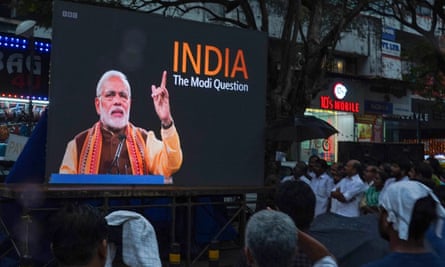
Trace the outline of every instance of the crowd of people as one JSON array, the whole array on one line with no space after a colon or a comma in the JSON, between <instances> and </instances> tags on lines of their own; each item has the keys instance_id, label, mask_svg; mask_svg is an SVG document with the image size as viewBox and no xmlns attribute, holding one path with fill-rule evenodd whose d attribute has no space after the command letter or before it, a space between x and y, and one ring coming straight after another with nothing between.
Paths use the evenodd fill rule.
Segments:
<instances>
[{"instance_id":1,"label":"crowd of people","mask_svg":"<svg viewBox=\"0 0 445 267\"><path fill-rule=\"evenodd\" d=\"M292 174L281 178L281 183L288 181L299 180L308 184L312 189L316 196L317 202L315 216L329 212L349 217L354 217L370 213L378 213L379 199L380 195L394 182L412 180L420 182L427 186L437 193L437 191L443 191L445 187L445 172L441 167L438 160L433 157L428 157L424 162L414 163L406 159L398 159L391 162L383 163L377 165L371 164L364 164L357 160L352 159L346 162L336 162L329 166L325 160L314 155L309 158L308 164L302 161L298 161L293 169Z\"/></svg>"},{"instance_id":2,"label":"crowd of people","mask_svg":"<svg viewBox=\"0 0 445 267\"><path fill-rule=\"evenodd\" d=\"M285 177L278 183L273 199L267 206L257 211L249 218L245 230L245 242L243 252L234 266L277 267L311 266L322 267L349 266L330 250L329 246L312 235L311 228L315 220L329 214L337 217L344 224L357 217L369 216L374 218L382 240L386 240L388 249L379 257L362 257L351 266L372 267L377 266L445 266L445 230L444 226L445 214L444 176L433 158L417 164L402 160L380 165L363 164L354 158L343 164L338 162L330 166L323 160L313 155L307 165L303 162L298 162L295 166L293 175ZM131 217L135 225L143 222L145 230L149 223L136 214L118 214L113 220L89 206L81 205L62 209L54 216L51 248L60 266L110 266L110 252L109 241L111 221L127 222ZM141 255L140 262L149 261L153 264L139 266L161 266L153 228L147 235L155 238L144 238L143 242L136 242L142 233L134 234L136 241L125 244L124 240L122 251L124 261L139 259L128 252L128 246L139 248L135 251ZM145 247L149 248L150 253L141 251Z\"/></svg>"},{"instance_id":3,"label":"crowd of people","mask_svg":"<svg viewBox=\"0 0 445 267\"><path fill-rule=\"evenodd\" d=\"M277 187L277 194L267 203L275 203L277 209L289 215L295 222L299 233L310 233L311 226L306 223L303 226L297 222L302 218L296 219L295 214L316 220L327 215L341 216L341 223L348 225L348 220L353 224L358 224L356 218L368 216L372 225L372 218L378 218L375 223L382 239L388 241L388 249L378 258L363 257L354 264L345 264L344 266L445 266L445 231L442 225L445 219L445 176L437 160L433 157L415 164L407 160L403 159L377 165L371 164L364 164L357 160L352 159L344 163L338 162L328 165L326 161L316 156L311 156L307 164L301 161L296 163L292 174L283 177ZM315 261L300 261L286 266L336 266L336 265L320 265ZM287 194L284 201L282 195L283 189L293 186L301 189L294 189L292 194ZM313 197L313 215L302 210L302 204L306 209L312 207L307 201ZM304 257L304 249L297 246L297 258ZM304 193L301 188L305 185L309 190ZM278 206L286 204L283 210ZM339 262L337 258L337 266L343 266ZM330 232L321 234L329 236ZM267 266L257 264L251 266ZM346 225L342 230L348 230ZM362 238L358 236L352 238Z\"/></svg>"}]
</instances>

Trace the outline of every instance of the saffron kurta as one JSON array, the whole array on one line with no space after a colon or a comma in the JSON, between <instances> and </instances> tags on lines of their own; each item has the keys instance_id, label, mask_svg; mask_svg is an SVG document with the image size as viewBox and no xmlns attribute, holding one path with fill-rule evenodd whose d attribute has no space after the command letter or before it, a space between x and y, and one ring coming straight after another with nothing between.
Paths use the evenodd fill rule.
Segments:
<instances>
[{"instance_id":1,"label":"saffron kurta","mask_svg":"<svg viewBox=\"0 0 445 267\"><path fill-rule=\"evenodd\" d=\"M167 129L161 129L161 134L162 140L157 139L153 131L148 131L130 124L126 128L119 132L112 132L104 128L99 121L91 128L78 134L75 138L68 143L62 163L58 172L68 174L139 174L137 175L148 174L163 175L168 178L181 167L183 157L178 133L174 125ZM118 146L120 141L124 142L118 162L112 164ZM124 140L121 136L125 136Z\"/></svg>"}]
</instances>

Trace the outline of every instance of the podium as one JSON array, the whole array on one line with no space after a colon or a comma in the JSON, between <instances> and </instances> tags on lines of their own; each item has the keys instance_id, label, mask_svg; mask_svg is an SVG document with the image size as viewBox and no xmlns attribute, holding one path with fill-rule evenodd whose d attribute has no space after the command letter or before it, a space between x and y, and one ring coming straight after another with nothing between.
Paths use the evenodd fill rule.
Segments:
<instances>
[{"instance_id":1,"label":"podium","mask_svg":"<svg viewBox=\"0 0 445 267\"><path fill-rule=\"evenodd\" d=\"M68 185L66 184L87 185L164 185L164 176L160 175L127 175L105 174L52 174L48 182L50 184L61 184Z\"/></svg>"}]
</instances>

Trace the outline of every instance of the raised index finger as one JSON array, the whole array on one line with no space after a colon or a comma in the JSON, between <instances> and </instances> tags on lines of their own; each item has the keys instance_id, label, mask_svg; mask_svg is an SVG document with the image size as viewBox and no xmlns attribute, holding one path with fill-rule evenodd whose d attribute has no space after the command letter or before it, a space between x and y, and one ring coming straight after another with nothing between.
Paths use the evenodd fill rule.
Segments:
<instances>
[{"instance_id":1,"label":"raised index finger","mask_svg":"<svg viewBox=\"0 0 445 267\"><path fill-rule=\"evenodd\" d=\"M167 70L166 72L164 69L162 76L162 78L160 86L162 88L166 88Z\"/></svg>"}]
</instances>

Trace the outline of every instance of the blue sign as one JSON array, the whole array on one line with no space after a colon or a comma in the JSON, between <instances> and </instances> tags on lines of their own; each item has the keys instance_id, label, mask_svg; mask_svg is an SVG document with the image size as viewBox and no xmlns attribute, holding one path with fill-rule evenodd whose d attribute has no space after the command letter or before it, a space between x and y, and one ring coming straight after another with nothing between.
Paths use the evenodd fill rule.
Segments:
<instances>
[{"instance_id":1,"label":"blue sign","mask_svg":"<svg viewBox=\"0 0 445 267\"><path fill-rule=\"evenodd\" d=\"M382 39L393 41L395 41L396 37L395 33L395 29L390 27L384 26L382 29Z\"/></svg>"},{"instance_id":2,"label":"blue sign","mask_svg":"<svg viewBox=\"0 0 445 267\"><path fill-rule=\"evenodd\" d=\"M393 112L393 107L392 103L365 100L364 103L364 111L365 113L384 114L392 114Z\"/></svg>"},{"instance_id":3,"label":"blue sign","mask_svg":"<svg viewBox=\"0 0 445 267\"><path fill-rule=\"evenodd\" d=\"M382 54L398 57L400 57L401 50L401 46L400 43L384 40L382 38Z\"/></svg>"}]
</instances>

